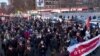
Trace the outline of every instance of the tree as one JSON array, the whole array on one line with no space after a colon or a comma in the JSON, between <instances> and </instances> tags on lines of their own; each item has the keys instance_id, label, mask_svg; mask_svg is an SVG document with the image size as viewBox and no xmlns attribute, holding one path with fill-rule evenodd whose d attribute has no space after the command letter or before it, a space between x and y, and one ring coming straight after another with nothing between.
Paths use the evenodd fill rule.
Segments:
<instances>
[{"instance_id":1,"label":"tree","mask_svg":"<svg viewBox=\"0 0 100 56\"><path fill-rule=\"evenodd\" d=\"M24 11L31 10L35 8L35 0L11 0L14 2L11 2L11 4L15 10L13 11Z\"/></svg>"}]
</instances>

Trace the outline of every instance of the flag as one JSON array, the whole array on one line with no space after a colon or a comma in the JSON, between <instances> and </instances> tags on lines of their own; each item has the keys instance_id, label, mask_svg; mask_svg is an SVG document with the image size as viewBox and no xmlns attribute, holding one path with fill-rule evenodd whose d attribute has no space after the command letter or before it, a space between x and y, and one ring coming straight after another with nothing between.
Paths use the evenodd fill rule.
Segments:
<instances>
[{"instance_id":1,"label":"flag","mask_svg":"<svg viewBox=\"0 0 100 56\"><path fill-rule=\"evenodd\" d=\"M90 29L90 27L91 15L86 21L86 29Z\"/></svg>"}]
</instances>

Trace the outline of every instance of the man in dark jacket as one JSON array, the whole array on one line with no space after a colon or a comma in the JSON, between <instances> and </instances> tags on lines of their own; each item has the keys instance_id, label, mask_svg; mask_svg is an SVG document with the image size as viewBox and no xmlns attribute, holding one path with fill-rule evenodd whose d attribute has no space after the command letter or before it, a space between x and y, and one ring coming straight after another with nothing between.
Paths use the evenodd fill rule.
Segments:
<instances>
[{"instance_id":1,"label":"man in dark jacket","mask_svg":"<svg viewBox=\"0 0 100 56\"><path fill-rule=\"evenodd\" d=\"M45 41L41 41L39 45L39 56L41 55L42 56L46 56L46 46L44 42Z\"/></svg>"},{"instance_id":2,"label":"man in dark jacket","mask_svg":"<svg viewBox=\"0 0 100 56\"><path fill-rule=\"evenodd\" d=\"M33 50L32 50L31 46L27 46L25 52L24 51L24 56L34 56Z\"/></svg>"},{"instance_id":3,"label":"man in dark jacket","mask_svg":"<svg viewBox=\"0 0 100 56\"><path fill-rule=\"evenodd\" d=\"M20 43L19 44L17 48L18 52L18 55L20 56L24 56L25 46L24 44Z\"/></svg>"},{"instance_id":4,"label":"man in dark jacket","mask_svg":"<svg viewBox=\"0 0 100 56\"><path fill-rule=\"evenodd\" d=\"M9 46L6 52L6 56L15 56L15 49L14 51L13 47Z\"/></svg>"}]
</instances>

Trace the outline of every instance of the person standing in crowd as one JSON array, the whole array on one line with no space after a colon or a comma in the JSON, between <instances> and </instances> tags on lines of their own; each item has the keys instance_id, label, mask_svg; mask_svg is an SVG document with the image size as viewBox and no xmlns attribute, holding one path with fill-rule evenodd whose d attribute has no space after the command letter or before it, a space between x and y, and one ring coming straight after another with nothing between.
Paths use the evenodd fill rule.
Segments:
<instances>
[{"instance_id":1,"label":"person standing in crowd","mask_svg":"<svg viewBox=\"0 0 100 56\"><path fill-rule=\"evenodd\" d=\"M30 33L27 29L24 33L24 37L27 39L29 39L30 35Z\"/></svg>"},{"instance_id":2,"label":"person standing in crowd","mask_svg":"<svg viewBox=\"0 0 100 56\"><path fill-rule=\"evenodd\" d=\"M24 56L33 56L34 54L33 55L33 51L31 47L32 46L26 46L25 53L24 51Z\"/></svg>"},{"instance_id":3,"label":"person standing in crowd","mask_svg":"<svg viewBox=\"0 0 100 56\"><path fill-rule=\"evenodd\" d=\"M90 31L88 30L86 30L84 39L87 40L89 40L91 36L90 35Z\"/></svg>"},{"instance_id":4,"label":"person standing in crowd","mask_svg":"<svg viewBox=\"0 0 100 56\"><path fill-rule=\"evenodd\" d=\"M41 41L38 46L39 52L39 56L46 56L46 46L44 42L45 41Z\"/></svg>"},{"instance_id":5,"label":"person standing in crowd","mask_svg":"<svg viewBox=\"0 0 100 56\"><path fill-rule=\"evenodd\" d=\"M76 36L78 42L83 42L84 40L79 31L78 33L77 31Z\"/></svg>"},{"instance_id":6,"label":"person standing in crowd","mask_svg":"<svg viewBox=\"0 0 100 56\"><path fill-rule=\"evenodd\" d=\"M24 56L25 49L25 45L21 42L20 41L17 48L18 52L18 56Z\"/></svg>"},{"instance_id":7,"label":"person standing in crowd","mask_svg":"<svg viewBox=\"0 0 100 56\"><path fill-rule=\"evenodd\" d=\"M6 52L6 56L15 56L14 50L12 46L8 46L8 48Z\"/></svg>"}]
</instances>

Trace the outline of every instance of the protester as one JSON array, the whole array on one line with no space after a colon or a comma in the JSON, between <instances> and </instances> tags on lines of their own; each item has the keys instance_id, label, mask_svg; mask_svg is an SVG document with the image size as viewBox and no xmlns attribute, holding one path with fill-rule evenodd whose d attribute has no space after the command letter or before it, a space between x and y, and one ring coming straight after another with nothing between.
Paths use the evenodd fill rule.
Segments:
<instances>
[{"instance_id":1,"label":"protester","mask_svg":"<svg viewBox=\"0 0 100 56\"><path fill-rule=\"evenodd\" d=\"M64 20L61 21L61 18L60 21L58 20L54 23L55 22L51 22L53 21L49 19L44 20L39 18L31 18L27 20L27 19L15 17L8 20L4 19L7 21L5 22L0 22L0 35L2 43L2 48L4 51L5 56L47 56L49 55L54 56L52 55L57 56L58 52L61 56L68 56L69 51L68 53L67 48L67 47L72 46L72 45L86 41L92 38L91 35L91 34L95 34L93 35L96 36L100 33L99 28L100 27L95 28L95 30L91 28L90 29L87 25L86 27L82 24L84 23L80 23L76 21L75 22L75 17L72 16L72 19L66 20L68 21ZM88 30L84 28L88 27ZM90 30L94 30L94 32L92 31Z\"/></svg>"}]
</instances>

